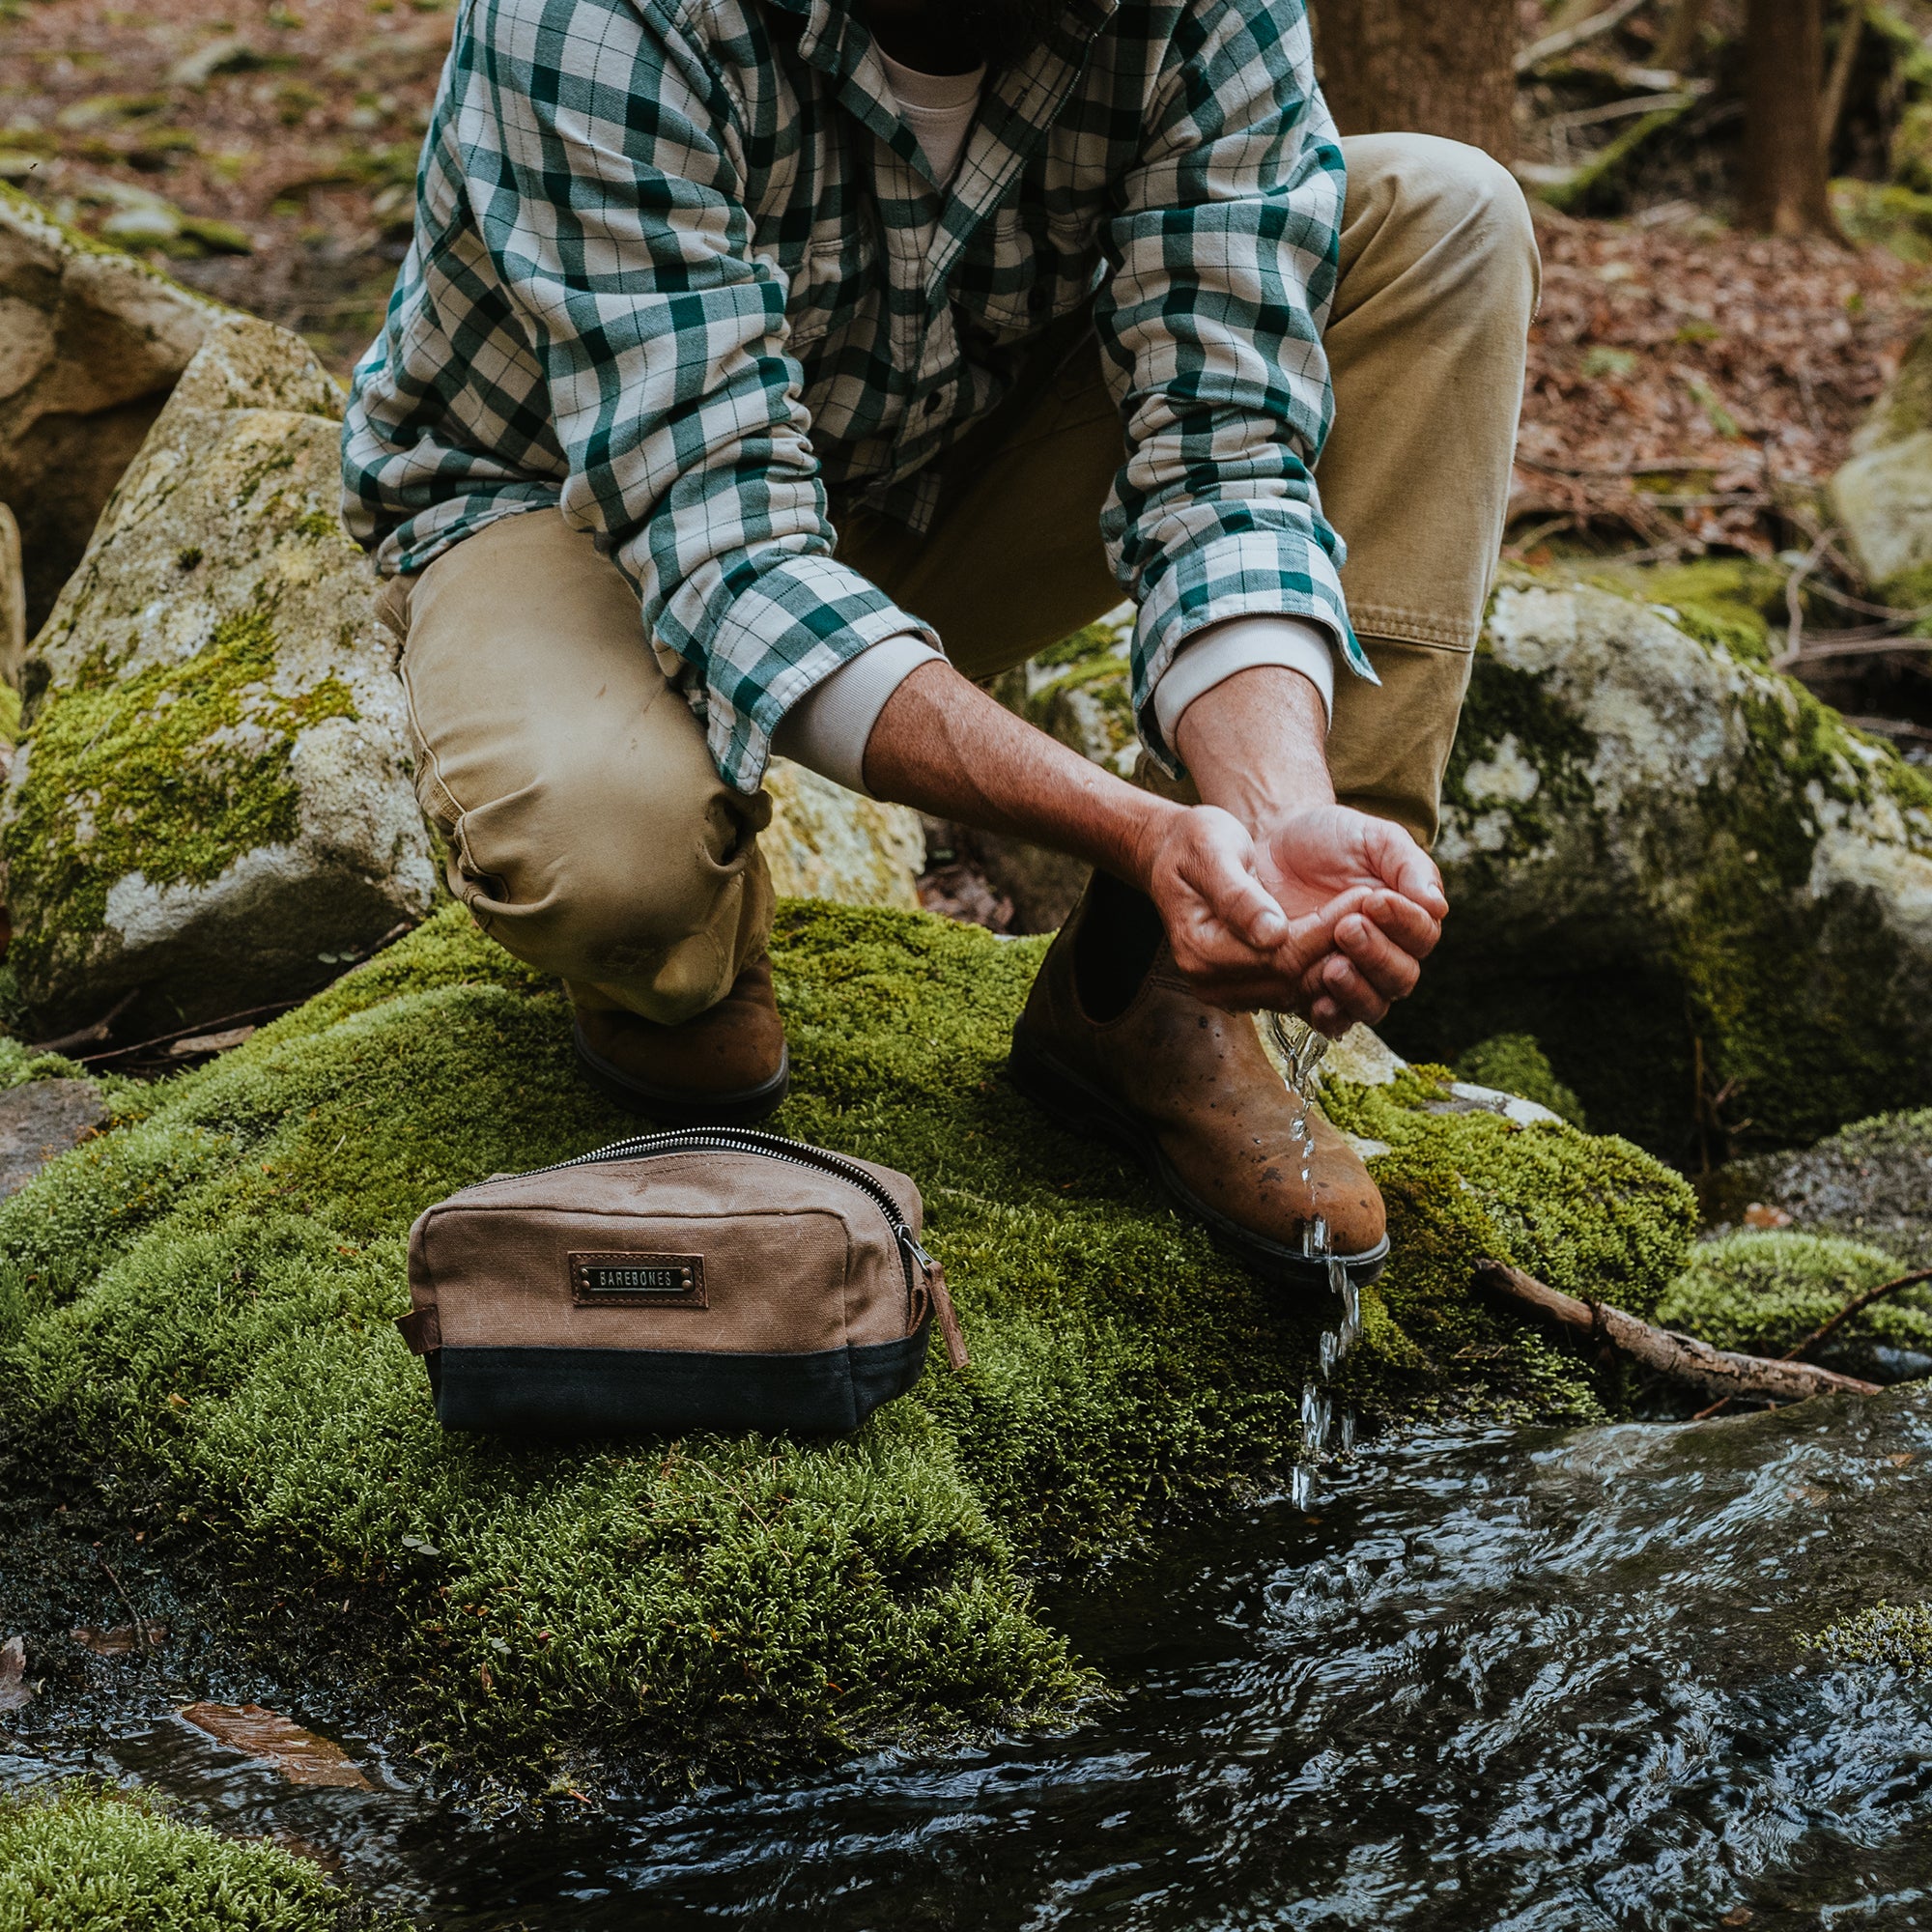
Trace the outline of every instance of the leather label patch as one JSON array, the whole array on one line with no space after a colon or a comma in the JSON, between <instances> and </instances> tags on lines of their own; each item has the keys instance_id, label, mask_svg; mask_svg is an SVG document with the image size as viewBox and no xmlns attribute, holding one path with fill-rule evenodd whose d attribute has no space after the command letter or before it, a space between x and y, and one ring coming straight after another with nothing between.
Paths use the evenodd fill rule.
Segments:
<instances>
[{"instance_id":1,"label":"leather label patch","mask_svg":"<svg viewBox=\"0 0 1932 1932\"><path fill-rule=\"evenodd\" d=\"M663 1307L707 1307L702 1256L697 1255L633 1252L573 1252L568 1255L573 1300L579 1306Z\"/></svg>"}]
</instances>

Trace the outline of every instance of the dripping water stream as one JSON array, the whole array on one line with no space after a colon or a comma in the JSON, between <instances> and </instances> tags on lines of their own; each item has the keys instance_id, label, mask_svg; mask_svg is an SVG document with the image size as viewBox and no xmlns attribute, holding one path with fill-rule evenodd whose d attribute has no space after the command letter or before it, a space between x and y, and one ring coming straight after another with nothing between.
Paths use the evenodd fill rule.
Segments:
<instances>
[{"instance_id":1,"label":"dripping water stream","mask_svg":"<svg viewBox=\"0 0 1932 1932\"><path fill-rule=\"evenodd\" d=\"M1323 1330L1318 1346L1318 1374L1304 1383L1300 1407L1302 1445L1291 1477L1292 1499L1300 1507L1313 1509L1319 1498L1319 1470L1333 1441L1345 1458L1354 1451L1356 1416L1344 1405L1338 1406L1327 1386L1353 1349L1361 1333L1360 1292L1341 1257L1334 1254L1327 1221L1316 1214L1303 1231L1304 1253L1311 1258L1325 1258L1327 1283L1339 1308L1338 1325ZM1269 1011L1265 1021L1283 1062L1283 1078L1295 1104L1290 1127L1299 1151L1299 1178L1304 1194L1311 1192L1315 1146L1310 1111L1329 1041L1299 1018Z\"/></svg>"}]
</instances>

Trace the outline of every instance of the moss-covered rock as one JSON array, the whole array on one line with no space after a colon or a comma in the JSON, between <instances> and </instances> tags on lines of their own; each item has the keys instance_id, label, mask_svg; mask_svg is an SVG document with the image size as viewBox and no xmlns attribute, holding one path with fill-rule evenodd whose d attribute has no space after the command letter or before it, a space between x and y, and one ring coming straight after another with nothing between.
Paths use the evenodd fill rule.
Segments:
<instances>
[{"instance_id":1,"label":"moss-covered rock","mask_svg":"<svg viewBox=\"0 0 1932 1932\"><path fill-rule=\"evenodd\" d=\"M243 1843L176 1821L127 1794L72 1786L56 1795L0 1797L0 1932L357 1932L403 1931L403 1921L366 1909L313 1864L266 1843Z\"/></svg>"},{"instance_id":2,"label":"moss-covered rock","mask_svg":"<svg viewBox=\"0 0 1932 1932\"><path fill-rule=\"evenodd\" d=\"M1578 1096L1556 1077L1548 1058L1533 1035L1505 1033L1480 1042L1463 1052L1453 1067L1459 1079L1535 1102L1574 1125L1584 1129L1588 1123Z\"/></svg>"},{"instance_id":3,"label":"moss-covered rock","mask_svg":"<svg viewBox=\"0 0 1932 1932\"><path fill-rule=\"evenodd\" d=\"M1932 1604L1900 1605L1882 1601L1867 1609L1833 1622L1809 1642L1809 1648L1838 1662L1879 1667L1912 1678L1932 1674Z\"/></svg>"},{"instance_id":4,"label":"moss-covered rock","mask_svg":"<svg viewBox=\"0 0 1932 1932\"><path fill-rule=\"evenodd\" d=\"M1892 380L1853 437L1851 456L1833 475L1829 489L1833 507L1856 560L1882 598L1909 610L1932 602L1932 332L1916 339ZM1932 198L1918 195L1928 238L1926 259L1932 259Z\"/></svg>"},{"instance_id":5,"label":"moss-covered rock","mask_svg":"<svg viewBox=\"0 0 1932 1932\"><path fill-rule=\"evenodd\" d=\"M0 1211L0 1488L16 1509L147 1510L147 1559L217 1579L206 1612L440 1761L538 1777L620 1762L663 1775L791 1768L897 1739L1064 1717L1094 1687L1030 1595L1037 1570L1123 1548L1173 1510L1276 1472L1297 1451L1299 1400L1329 1308L1261 1287L1109 1151L1055 1130L1005 1084L1006 1038L1043 949L914 915L788 903L774 954L797 1071L779 1128L914 1174L975 1350L969 1371L934 1373L848 1441L720 1438L534 1450L440 1435L421 1371L389 1325L406 1305L404 1231L421 1207L486 1174L554 1161L631 1128L578 1078L562 1001L448 912L219 1062L122 1102L123 1124L59 1160ZM1325 1102L1345 1127L1378 1143L1395 1249L1339 1391L1373 1428L1461 1410L1527 1419L1598 1413L1589 1372L1469 1298L1470 1263L1499 1253L1561 1285L1647 1310L1683 1267L1694 1213L1689 1188L1630 1145L1448 1106L1447 1073L1352 1057Z\"/></svg>"},{"instance_id":6,"label":"moss-covered rock","mask_svg":"<svg viewBox=\"0 0 1932 1932\"><path fill-rule=\"evenodd\" d=\"M1783 1211L1804 1232L1836 1235L1883 1251L1906 1268L1932 1265L1932 1110L1918 1110L1860 1121L1805 1150L1749 1157L1720 1172L1706 1188L1707 1208L1719 1223L1736 1223L1753 1201Z\"/></svg>"},{"instance_id":7,"label":"moss-covered rock","mask_svg":"<svg viewBox=\"0 0 1932 1932\"><path fill-rule=\"evenodd\" d=\"M1899 1275L1895 1258L1877 1247L1837 1237L1789 1231L1744 1231L1699 1245L1690 1265L1657 1305L1657 1321L1722 1348L1779 1357L1837 1314L1851 1299ZM1903 1350L1916 1372L1918 1358L1932 1356L1932 1293L1922 1287L1897 1292L1846 1322L1833 1337L1822 1359L1845 1372L1894 1379Z\"/></svg>"},{"instance_id":8,"label":"moss-covered rock","mask_svg":"<svg viewBox=\"0 0 1932 1932\"><path fill-rule=\"evenodd\" d=\"M1594 586L1547 582L1519 572L1496 592L1449 769L1438 852L1455 914L1414 997L1390 1014L1390 1042L1409 1056L1450 1058L1499 1033L1533 1033L1591 1118L1675 1160L1724 1157L1726 1140L1791 1145L1880 1109L1911 1103L1932 1088L1932 781L1787 679L1674 620L1676 613Z\"/></svg>"},{"instance_id":9,"label":"moss-covered rock","mask_svg":"<svg viewBox=\"0 0 1932 1932\"><path fill-rule=\"evenodd\" d=\"M431 909L437 880L408 769L403 697L386 635L375 624L375 577L339 522L338 390L298 338L262 323L235 319L213 325L114 497L26 663L27 724L0 812L14 936L9 959L25 1001L50 1032L98 1015L123 994L140 988L143 1020L159 1030L312 990L344 959Z\"/></svg>"}]
</instances>

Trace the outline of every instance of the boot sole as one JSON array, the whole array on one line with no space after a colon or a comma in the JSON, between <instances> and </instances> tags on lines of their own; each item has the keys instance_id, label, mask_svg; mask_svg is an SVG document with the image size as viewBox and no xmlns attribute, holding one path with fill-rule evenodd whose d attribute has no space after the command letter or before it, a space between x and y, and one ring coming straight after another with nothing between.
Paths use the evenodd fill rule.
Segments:
<instances>
[{"instance_id":1,"label":"boot sole","mask_svg":"<svg viewBox=\"0 0 1932 1932\"><path fill-rule=\"evenodd\" d=\"M579 1063L590 1083L626 1110L670 1126L722 1125L750 1125L765 1120L788 1095L790 1073L788 1048L782 1048L778 1072L755 1088L721 1094L696 1094L687 1090L659 1089L632 1077L589 1047L580 1026L573 1024L573 1039Z\"/></svg>"},{"instance_id":2,"label":"boot sole","mask_svg":"<svg viewBox=\"0 0 1932 1932\"><path fill-rule=\"evenodd\" d=\"M1328 1286L1328 1257L1310 1256L1253 1233L1200 1200L1184 1183L1164 1153L1153 1131L1120 1103L1031 1044L1017 1027L1012 1036L1008 1071L1015 1089L1070 1130L1114 1142L1133 1154L1178 1207L1204 1223L1213 1236L1256 1272L1271 1282L1324 1289ZM1373 1250L1340 1257L1350 1281L1360 1287L1376 1279L1384 1269L1391 1248L1386 1236Z\"/></svg>"}]
</instances>

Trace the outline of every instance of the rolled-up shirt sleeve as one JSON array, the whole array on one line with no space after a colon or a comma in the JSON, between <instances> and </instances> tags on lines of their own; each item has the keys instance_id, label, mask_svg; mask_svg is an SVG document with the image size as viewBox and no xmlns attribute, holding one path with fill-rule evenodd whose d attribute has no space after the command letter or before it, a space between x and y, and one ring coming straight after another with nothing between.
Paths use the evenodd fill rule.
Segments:
<instances>
[{"instance_id":1,"label":"rolled-up shirt sleeve","mask_svg":"<svg viewBox=\"0 0 1932 1932\"><path fill-rule=\"evenodd\" d=\"M1133 700L1143 742L1163 770L1179 770L1152 700L1177 650L1194 633L1233 618L1267 614L1303 618L1328 633L1351 673L1375 678L1350 626L1339 576L1345 548L1321 514L1313 472L1332 416L1332 399L1321 333L1335 291L1344 185L1342 154L1316 88L1305 11L1197 0L1175 34L1147 109L1144 141L1106 233L1107 272L1094 307L1110 385L1122 410L1127 451L1102 520L1117 576L1137 604Z\"/></svg>"},{"instance_id":2,"label":"rolled-up shirt sleeve","mask_svg":"<svg viewBox=\"0 0 1932 1932\"><path fill-rule=\"evenodd\" d=\"M868 581L836 560L824 492L800 399L802 370L784 349L785 278L753 244L727 97L693 51L660 36L645 15L548 3L492 10L494 36L475 58L494 83L459 128L464 175L484 246L541 369L566 469L559 504L568 523L592 532L639 587L643 630L668 674L704 721L710 752L723 777L741 791L756 790L783 712L842 663L889 636L932 636Z\"/></svg>"}]
</instances>

